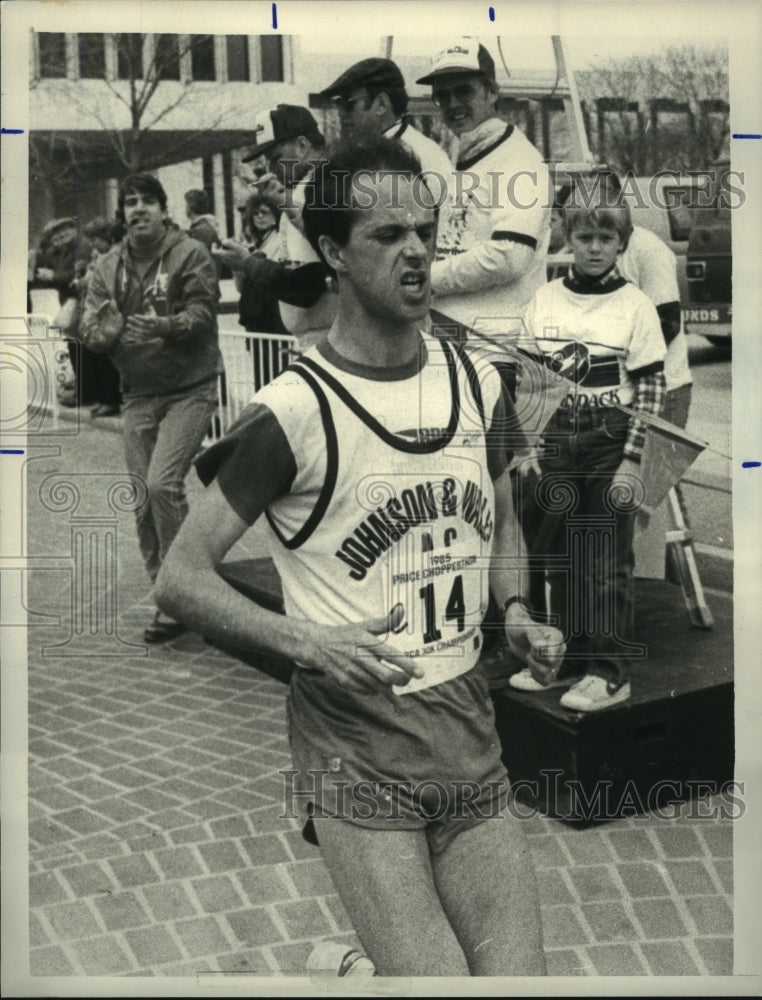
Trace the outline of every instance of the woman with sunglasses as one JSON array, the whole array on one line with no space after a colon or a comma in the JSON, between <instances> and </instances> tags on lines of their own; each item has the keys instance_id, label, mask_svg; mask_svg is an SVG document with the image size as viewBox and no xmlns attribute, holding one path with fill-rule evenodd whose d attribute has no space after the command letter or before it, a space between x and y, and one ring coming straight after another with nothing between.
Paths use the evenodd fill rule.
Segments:
<instances>
[{"instance_id":1,"label":"woman with sunglasses","mask_svg":"<svg viewBox=\"0 0 762 1000\"><path fill-rule=\"evenodd\" d=\"M270 259L276 259L279 246L278 224L281 213L281 209L276 198L272 198L260 193L251 194L245 205L243 215L243 230L251 253L259 253Z\"/></svg>"}]
</instances>

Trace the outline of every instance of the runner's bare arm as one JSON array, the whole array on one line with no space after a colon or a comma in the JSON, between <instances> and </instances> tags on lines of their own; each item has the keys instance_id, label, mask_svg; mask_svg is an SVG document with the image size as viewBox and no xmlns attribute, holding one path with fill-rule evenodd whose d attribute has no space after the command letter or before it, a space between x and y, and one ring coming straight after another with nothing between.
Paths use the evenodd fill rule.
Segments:
<instances>
[{"instance_id":1,"label":"runner's bare arm","mask_svg":"<svg viewBox=\"0 0 762 1000\"><path fill-rule=\"evenodd\" d=\"M155 594L158 605L163 611L212 639L237 647L274 653L328 674L343 688L367 691L404 683L411 677L421 675L422 667L375 637L388 631L386 617L338 626L322 625L268 611L240 594L223 579L218 570L227 553L249 527L230 505L215 480L207 489L200 501L194 505L166 556L156 583Z\"/></svg>"},{"instance_id":2,"label":"runner's bare arm","mask_svg":"<svg viewBox=\"0 0 762 1000\"><path fill-rule=\"evenodd\" d=\"M493 595L500 606L511 597L523 595L526 591L526 564L524 544L521 530L514 509L510 474L506 468L494 482L495 502L495 527L490 574L490 584Z\"/></svg>"}]
</instances>

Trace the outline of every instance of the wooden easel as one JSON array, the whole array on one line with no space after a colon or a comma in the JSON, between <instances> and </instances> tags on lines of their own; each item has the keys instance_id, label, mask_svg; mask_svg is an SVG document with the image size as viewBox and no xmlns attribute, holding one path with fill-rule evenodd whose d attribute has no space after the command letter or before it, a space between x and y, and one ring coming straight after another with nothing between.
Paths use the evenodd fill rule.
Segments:
<instances>
[{"instance_id":1,"label":"wooden easel","mask_svg":"<svg viewBox=\"0 0 762 1000\"><path fill-rule=\"evenodd\" d=\"M672 487L666 497L671 527L666 534L666 543L668 548L674 555L690 624L695 627L710 629L714 624L714 618L706 602L697 564L692 532L686 523L682 497L677 488Z\"/></svg>"}]
</instances>

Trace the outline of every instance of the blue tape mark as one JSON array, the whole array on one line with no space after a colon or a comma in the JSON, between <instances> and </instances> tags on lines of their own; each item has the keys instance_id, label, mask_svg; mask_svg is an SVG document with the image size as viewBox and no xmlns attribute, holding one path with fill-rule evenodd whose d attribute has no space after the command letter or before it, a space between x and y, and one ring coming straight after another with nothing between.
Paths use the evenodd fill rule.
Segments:
<instances>
[{"instance_id":1,"label":"blue tape mark","mask_svg":"<svg viewBox=\"0 0 762 1000\"><path fill-rule=\"evenodd\" d=\"M13 129L2 127L0 130L0 134L6 135L10 135L23 134L24 130L22 129Z\"/></svg>"},{"instance_id":2,"label":"blue tape mark","mask_svg":"<svg viewBox=\"0 0 762 1000\"><path fill-rule=\"evenodd\" d=\"M762 466L762 461L743 461L742 464L742 468L757 468Z\"/></svg>"},{"instance_id":3,"label":"blue tape mark","mask_svg":"<svg viewBox=\"0 0 762 1000\"><path fill-rule=\"evenodd\" d=\"M762 134L753 134L737 133L733 133L732 136L733 139L762 139Z\"/></svg>"},{"instance_id":4,"label":"blue tape mark","mask_svg":"<svg viewBox=\"0 0 762 1000\"><path fill-rule=\"evenodd\" d=\"M19 455L24 455L24 450L20 449L0 449L0 454Z\"/></svg>"},{"instance_id":5,"label":"blue tape mark","mask_svg":"<svg viewBox=\"0 0 762 1000\"><path fill-rule=\"evenodd\" d=\"M278 27L277 16L277 7L276 3L272 3L272 28L276 31Z\"/></svg>"},{"instance_id":6,"label":"blue tape mark","mask_svg":"<svg viewBox=\"0 0 762 1000\"><path fill-rule=\"evenodd\" d=\"M489 7L488 10L489 17L490 21L494 22L495 20L495 11L494 7Z\"/></svg>"}]
</instances>

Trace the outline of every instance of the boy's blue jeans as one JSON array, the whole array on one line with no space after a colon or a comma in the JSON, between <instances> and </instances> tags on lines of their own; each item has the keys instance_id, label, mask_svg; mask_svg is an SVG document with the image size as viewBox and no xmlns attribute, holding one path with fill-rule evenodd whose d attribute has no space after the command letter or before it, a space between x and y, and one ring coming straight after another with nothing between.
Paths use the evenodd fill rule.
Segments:
<instances>
[{"instance_id":1,"label":"boy's blue jeans","mask_svg":"<svg viewBox=\"0 0 762 1000\"><path fill-rule=\"evenodd\" d=\"M635 502L624 502L609 490L613 475L621 462L630 418L612 407L577 413L557 412L544 435L545 448L540 461L542 476L524 483L520 515L530 558L531 598L536 609L544 609L545 572L550 585L550 613L563 632L568 648L561 675L587 673L605 677L618 685L629 679L632 654L643 650L632 642L634 620L633 541Z\"/></svg>"}]
</instances>

